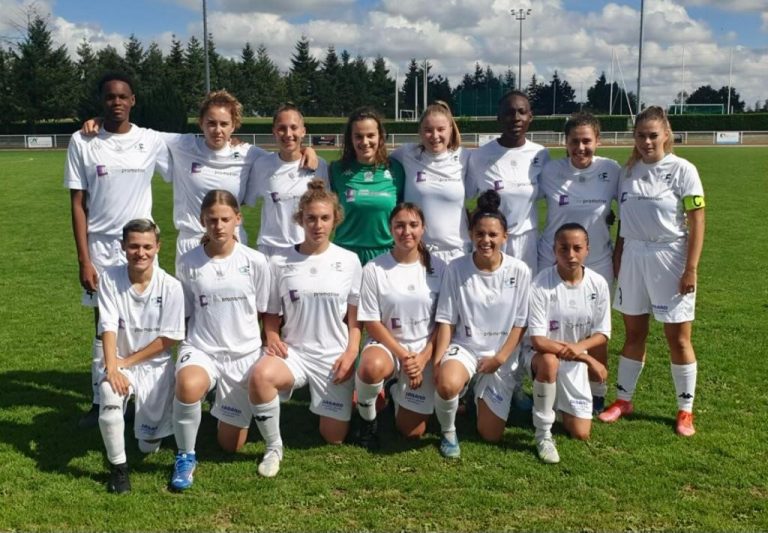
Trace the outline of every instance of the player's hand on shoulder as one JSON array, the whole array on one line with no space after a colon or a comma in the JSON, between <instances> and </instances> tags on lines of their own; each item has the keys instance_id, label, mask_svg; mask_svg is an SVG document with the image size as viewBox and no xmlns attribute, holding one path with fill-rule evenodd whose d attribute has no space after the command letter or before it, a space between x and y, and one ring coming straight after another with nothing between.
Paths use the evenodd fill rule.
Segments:
<instances>
[{"instance_id":1,"label":"player's hand on shoulder","mask_svg":"<svg viewBox=\"0 0 768 533\"><path fill-rule=\"evenodd\" d=\"M87 136L94 136L98 134L102 124L102 119L98 117L94 117L85 121L80 131L81 134Z\"/></svg>"}]
</instances>

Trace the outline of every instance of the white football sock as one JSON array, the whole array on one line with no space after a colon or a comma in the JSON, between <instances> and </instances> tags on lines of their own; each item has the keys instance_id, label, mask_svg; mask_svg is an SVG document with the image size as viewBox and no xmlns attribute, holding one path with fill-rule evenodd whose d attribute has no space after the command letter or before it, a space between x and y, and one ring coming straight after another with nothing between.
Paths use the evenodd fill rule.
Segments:
<instances>
[{"instance_id":1,"label":"white football sock","mask_svg":"<svg viewBox=\"0 0 768 533\"><path fill-rule=\"evenodd\" d=\"M278 393L271 401L260 404L256 404L250 403L251 411L256 421L257 426L265 442L267 450L272 449L279 450L281 458L283 444L280 431L280 401Z\"/></svg>"},{"instance_id":2,"label":"white football sock","mask_svg":"<svg viewBox=\"0 0 768 533\"><path fill-rule=\"evenodd\" d=\"M180 453L194 453L197 434L201 420L202 409L200 401L189 404L182 403L178 399L174 398L172 416L174 433L179 454Z\"/></svg>"},{"instance_id":3,"label":"white football sock","mask_svg":"<svg viewBox=\"0 0 768 533\"><path fill-rule=\"evenodd\" d=\"M109 383L105 381L101 385L101 401L99 415L99 426L106 450L108 461L112 464L121 464L126 463L125 442L124 435L125 425L123 417L123 412L124 398L115 393Z\"/></svg>"},{"instance_id":4,"label":"white football sock","mask_svg":"<svg viewBox=\"0 0 768 533\"><path fill-rule=\"evenodd\" d=\"M678 409L683 411L692 412L693 404L695 394L697 375L697 362L679 365L677 364L671 364L671 370L676 392Z\"/></svg>"},{"instance_id":5,"label":"white football sock","mask_svg":"<svg viewBox=\"0 0 768 533\"><path fill-rule=\"evenodd\" d=\"M551 438L551 429L556 417L555 415L554 406L556 394L556 383L549 383L533 380L533 406L532 413L533 423L535 430L535 437L537 441L547 438Z\"/></svg>"},{"instance_id":6,"label":"white football sock","mask_svg":"<svg viewBox=\"0 0 768 533\"><path fill-rule=\"evenodd\" d=\"M600 382L590 381L590 387L591 393L593 397L605 397L607 393L607 382Z\"/></svg>"},{"instance_id":7,"label":"white football sock","mask_svg":"<svg viewBox=\"0 0 768 533\"><path fill-rule=\"evenodd\" d=\"M376 400L379 393L383 388L384 380L374 384L365 383L355 372L355 388L357 392L357 405L358 411L362 419L370 422L376 418Z\"/></svg>"},{"instance_id":8,"label":"white football sock","mask_svg":"<svg viewBox=\"0 0 768 533\"><path fill-rule=\"evenodd\" d=\"M449 438L452 436L455 437L455 420L459 403L459 396L457 395L450 399L446 400L441 397L436 390L434 403L435 413L441 427L441 431Z\"/></svg>"},{"instance_id":9,"label":"white football sock","mask_svg":"<svg viewBox=\"0 0 768 533\"><path fill-rule=\"evenodd\" d=\"M644 362L630 359L622 355L619 358L616 387L617 393L617 398L626 401L631 401L640 375L644 366Z\"/></svg>"},{"instance_id":10,"label":"white football sock","mask_svg":"<svg viewBox=\"0 0 768 533\"><path fill-rule=\"evenodd\" d=\"M104 364L103 346L102 339L94 337L92 345L91 378L93 399L92 404L100 404L100 398L99 381Z\"/></svg>"}]
</instances>

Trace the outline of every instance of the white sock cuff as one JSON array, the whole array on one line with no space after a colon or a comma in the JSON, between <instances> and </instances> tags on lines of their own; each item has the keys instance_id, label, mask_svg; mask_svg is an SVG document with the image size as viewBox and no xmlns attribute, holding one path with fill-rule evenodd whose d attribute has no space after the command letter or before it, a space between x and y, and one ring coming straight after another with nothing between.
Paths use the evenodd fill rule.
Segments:
<instances>
[{"instance_id":1,"label":"white sock cuff","mask_svg":"<svg viewBox=\"0 0 768 533\"><path fill-rule=\"evenodd\" d=\"M630 369L638 369L642 370L645 364L645 361L638 361L627 357L623 355L619 355L619 365L623 365Z\"/></svg>"},{"instance_id":2,"label":"white sock cuff","mask_svg":"<svg viewBox=\"0 0 768 533\"><path fill-rule=\"evenodd\" d=\"M254 416L260 415L273 409L277 406L279 406L280 401L279 398L279 394L269 401L264 403L256 404L250 402L251 411Z\"/></svg>"}]
</instances>

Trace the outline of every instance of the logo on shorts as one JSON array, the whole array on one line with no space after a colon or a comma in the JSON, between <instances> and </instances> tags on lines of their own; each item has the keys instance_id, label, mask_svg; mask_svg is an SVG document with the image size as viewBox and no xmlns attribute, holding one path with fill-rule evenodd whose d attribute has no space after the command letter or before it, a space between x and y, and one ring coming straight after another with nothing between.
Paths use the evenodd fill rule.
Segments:
<instances>
[{"instance_id":1,"label":"logo on shorts","mask_svg":"<svg viewBox=\"0 0 768 533\"><path fill-rule=\"evenodd\" d=\"M223 411L223 414L230 416L238 416L242 414L242 410L239 409L235 407L228 405L221 405L219 410Z\"/></svg>"},{"instance_id":2,"label":"logo on shorts","mask_svg":"<svg viewBox=\"0 0 768 533\"><path fill-rule=\"evenodd\" d=\"M621 195L620 199L620 203L624 203L627 199L628 192L623 192Z\"/></svg>"},{"instance_id":3,"label":"logo on shorts","mask_svg":"<svg viewBox=\"0 0 768 533\"><path fill-rule=\"evenodd\" d=\"M295 303L296 302L300 299L298 290L293 289L288 291L290 301Z\"/></svg>"},{"instance_id":4,"label":"logo on shorts","mask_svg":"<svg viewBox=\"0 0 768 533\"><path fill-rule=\"evenodd\" d=\"M274 204L275 203L279 202L280 198L279 197L279 193L277 192L272 192L271 191L270 196L272 200Z\"/></svg>"},{"instance_id":5,"label":"logo on shorts","mask_svg":"<svg viewBox=\"0 0 768 533\"><path fill-rule=\"evenodd\" d=\"M97 165L96 167L96 171L97 177L103 177L108 175L108 171L106 165Z\"/></svg>"},{"instance_id":6,"label":"logo on shorts","mask_svg":"<svg viewBox=\"0 0 768 533\"><path fill-rule=\"evenodd\" d=\"M345 192L345 199L347 203L355 202L356 194L355 190L353 189L347 189Z\"/></svg>"},{"instance_id":7,"label":"logo on shorts","mask_svg":"<svg viewBox=\"0 0 768 533\"><path fill-rule=\"evenodd\" d=\"M502 180L494 180L493 184L494 188L494 190L498 191L504 189L504 185Z\"/></svg>"},{"instance_id":8,"label":"logo on shorts","mask_svg":"<svg viewBox=\"0 0 768 533\"><path fill-rule=\"evenodd\" d=\"M400 318L393 317L392 319L391 317L391 329L399 329L402 327Z\"/></svg>"},{"instance_id":9,"label":"logo on shorts","mask_svg":"<svg viewBox=\"0 0 768 533\"><path fill-rule=\"evenodd\" d=\"M465 336L470 337L472 336L472 332L470 327L468 326L464 326L465 332Z\"/></svg>"},{"instance_id":10,"label":"logo on shorts","mask_svg":"<svg viewBox=\"0 0 768 533\"><path fill-rule=\"evenodd\" d=\"M153 434L158 431L158 427L157 425L153 426L151 426L145 423L141 423L140 430L145 434Z\"/></svg>"},{"instance_id":11,"label":"logo on shorts","mask_svg":"<svg viewBox=\"0 0 768 533\"><path fill-rule=\"evenodd\" d=\"M416 176L416 182L426 182L427 180L426 174L422 171L417 171Z\"/></svg>"},{"instance_id":12,"label":"logo on shorts","mask_svg":"<svg viewBox=\"0 0 768 533\"><path fill-rule=\"evenodd\" d=\"M202 170L203 166L201 163L193 162L191 165L191 173L195 174L196 173L200 173Z\"/></svg>"},{"instance_id":13,"label":"logo on shorts","mask_svg":"<svg viewBox=\"0 0 768 533\"><path fill-rule=\"evenodd\" d=\"M549 331L558 331L560 327L560 325L559 321L555 320L550 320L549 323Z\"/></svg>"},{"instance_id":14,"label":"logo on shorts","mask_svg":"<svg viewBox=\"0 0 768 533\"><path fill-rule=\"evenodd\" d=\"M204 307L208 305L208 299L206 295L201 294L199 297L199 303L201 307Z\"/></svg>"}]
</instances>

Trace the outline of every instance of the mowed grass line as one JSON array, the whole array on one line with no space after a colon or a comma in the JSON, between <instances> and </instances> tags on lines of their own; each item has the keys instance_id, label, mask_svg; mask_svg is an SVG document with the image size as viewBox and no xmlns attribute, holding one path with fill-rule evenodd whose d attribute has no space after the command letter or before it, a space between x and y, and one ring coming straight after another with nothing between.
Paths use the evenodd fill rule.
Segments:
<instances>
[{"instance_id":1,"label":"mowed grass line","mask_svg":"<svg viewBox=\"0 0 768 533\"><path fill-rule=\"evenodd\" d=\"M180 496L165 490L175 447L169 438L158 455L142 457L129 431L127 445L134 489L129 497L115 497L104 492L107 473L99 431L79 432L74 424L89 402L89 357L92 317L80 304L67 192L62 187L64 152L0 152L0 179L3 189L0 321L0 530L70 531L409 530L678 530L747 531L768 529L766 417L765 365L768 289L763 274L768 255L763 244L763 210L768 201L765 173L768 151L763 148L680 148L677 152L699 166L707 194L707 237L701 267L694 340L701 367L696 405L698 435L685 441L673 435L674 391L660 326L653 326L647 363L636 396L636 415L613 426L596 424L591 442L582 443L557 435L562 463L551 468L536 460L529 417L513 412L502 444L492 445L478 441L469 416L458 419L464 458L453 464L439 458L435 424L428 438L407 444L393 435L390 415L382 415L384 450L374 455L352 446L333 447L322 444L304 394L284 406L282 426L287 449L280 475L271 481L258 478L254 464L264 449L255 427L243 452L232 456L217 450L214 421L205 414L197 447L201 461L193 490ZM155 181L155 216L165 233L160 263L172 270L175 233L171 221L171 190L159 179ZM614 315L614 337L611 342L611 379L624 332L619 317ZM245 208L246 226L252 241L257 234L258 210ZM627 149L602 149L601 154L624 161Z\"/></svg>"}]
</instances>

